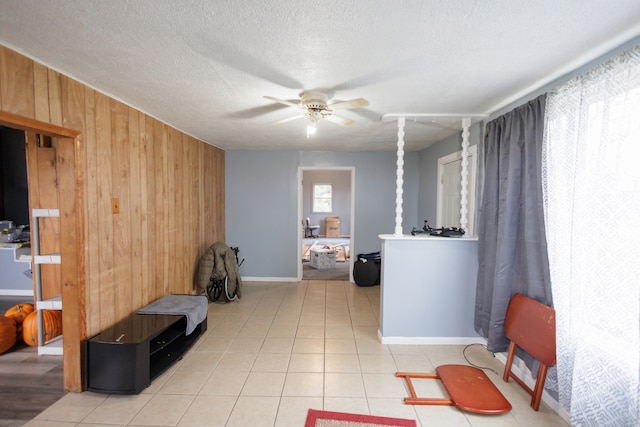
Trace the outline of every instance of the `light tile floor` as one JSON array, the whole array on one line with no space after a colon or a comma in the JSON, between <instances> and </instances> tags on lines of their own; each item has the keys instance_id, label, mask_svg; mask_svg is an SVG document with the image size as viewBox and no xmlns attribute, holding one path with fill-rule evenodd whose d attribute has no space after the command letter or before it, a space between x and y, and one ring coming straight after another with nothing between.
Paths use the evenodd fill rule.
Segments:
<instances>
[{"instance_id":1,"label":"light tile floor","mask_svg":"<svg viewBox=\"0 0 640 427\"><path fill-rule=\"evenodd\" d=\"M545 404L536 412L529 407L529 395L512 382L505 384L497 373L487 371L488 375L512 404L512 412L498 416L471 415L449 406L413 406L402 403L407 391L403 380L393 376L396 371L432 372L435 366L446 363L466 363L460 346L382 345L378 340L379 287L363 288L343 281L304 281L297 283L244 283L242 300L236 303L209 304L208 329L187 354L139 395L128 396L91 393L69 393L26 425L30 427L63 426L182 426L303 427L308 408L415 419L420 426L567 426L565 422ZM503 366L480 345L467 349L467 356L475 363L502 372ZM418 380L414 382L418 396L445 397L442 386L435 380Z\"/></svg>"}]
</instances>

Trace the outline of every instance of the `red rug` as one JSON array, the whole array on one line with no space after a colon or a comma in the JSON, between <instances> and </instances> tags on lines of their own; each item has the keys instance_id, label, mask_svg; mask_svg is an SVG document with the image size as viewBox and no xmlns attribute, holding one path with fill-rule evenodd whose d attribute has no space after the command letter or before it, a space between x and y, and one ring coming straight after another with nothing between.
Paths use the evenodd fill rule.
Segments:
<instances>
[{"instance_id":1,"label":"red rug","mask_svg":"<svg viewBox=\"0 0 640 427\"><path fill-rule=\"evenodd\" d=\"M305 427L378 427L382 426L393 427L417 427L416 421L407 419L384 417L336 412L325 411L309 409Z\"/></svg>"}]
</instances>

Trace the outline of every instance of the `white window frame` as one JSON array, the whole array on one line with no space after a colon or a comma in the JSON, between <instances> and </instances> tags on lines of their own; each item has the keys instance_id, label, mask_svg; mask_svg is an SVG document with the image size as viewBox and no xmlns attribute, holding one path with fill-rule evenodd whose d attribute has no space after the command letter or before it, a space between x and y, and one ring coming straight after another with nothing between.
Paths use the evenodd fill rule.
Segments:
<instances>
[{"instance_id":1,"label":"white window frame","mask_svg":"<svg viewBox=\"0 0 640 427\"><path fill-rule=\"evenodd\" d=\"M333 213L333 185L328 183L314 183L312 187L312 209L313 213ZM330 190L329 205L329 210L318 210L316 204L316 200L320 199L325 200L325 198L316 197L316 190L318 186L328 186Z\"/></svg>"}]
</instances>

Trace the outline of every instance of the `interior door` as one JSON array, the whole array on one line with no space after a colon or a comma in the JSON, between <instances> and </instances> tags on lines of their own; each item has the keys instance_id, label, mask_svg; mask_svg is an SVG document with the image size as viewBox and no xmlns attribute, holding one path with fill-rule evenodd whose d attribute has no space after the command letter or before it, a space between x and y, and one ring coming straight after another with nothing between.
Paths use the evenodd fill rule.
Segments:
<instances>
[{"instance_id":1,"label":"interior door","mask_svg":"<svg viewBox=\"0 0 640 427\"><path fill-rule=\"evenodd\" d=\"M437 210L436 227L460 227L461 189L462 151L459 151L443 157L438 160L438 174L439 180L437 194ZM467 231L469 236L475 235L475 204L477 161L477 146L469 146L468 155L467 180L468 180L467 191Z\"/></svg>"},{"instance_id":2,"label":"interior door","mask_svg":"<svg viewBox=\"0 0 640 427\"><path fill-rule=\"evenodd\" d=\"M440 178L442 187L442 213L437 227L460 227L460 210L461 188L461 159L457 159L444 164L442 174Z\"/></svg>"}]
</instances>

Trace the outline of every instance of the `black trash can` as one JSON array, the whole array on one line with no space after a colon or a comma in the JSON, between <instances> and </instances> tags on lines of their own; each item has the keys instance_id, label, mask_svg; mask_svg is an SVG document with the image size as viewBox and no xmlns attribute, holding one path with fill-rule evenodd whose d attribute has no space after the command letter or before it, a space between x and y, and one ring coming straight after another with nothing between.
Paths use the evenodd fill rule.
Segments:
<instances>
[{"instance_id":1,"label":"black trash can","mask_svg":"<svg viewBox=\"0 0 640 427\"><path fill-rule=\"evenodd\" d=\"M353 268L353 276L356 284L361 287L366 287L380 285L381 258L381 254L380 251L364 254L359 254Z\"/></svg>"}]
</instances>

